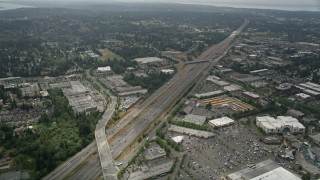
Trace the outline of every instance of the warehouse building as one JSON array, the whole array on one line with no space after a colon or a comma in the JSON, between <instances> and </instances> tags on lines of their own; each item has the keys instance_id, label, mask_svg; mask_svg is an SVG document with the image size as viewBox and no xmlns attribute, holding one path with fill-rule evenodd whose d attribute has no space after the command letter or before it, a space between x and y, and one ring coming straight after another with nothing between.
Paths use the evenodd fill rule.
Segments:
<instances>
[{"instance_id":1,"label":"warehouse building","mask_svg":"<svg viewBox=\"0 0 320 180\"><path fill-rule=\"evenodd\" d=\"M212 120L209 121L209 124L214 127L222 127L227 126L233 124L234 124L234 120L230 119L232 118L227 117L224 117L220 118Z\"/></svg>"},{"instance_id":2,"label":"warehouse building","mask_svg":"<svg viewBox=\"0 0 320 180\"><path fill-rule=\"evenodd\" d=\"M275 118L268 116L265 116L261 117L256 117L256 125L261 128L262 128L262 130L268 134L287 133L300 133L304 134L305 132L305 128L297 119L290 116L278 116L276 120Z\"/></svg>"}]
</instances>

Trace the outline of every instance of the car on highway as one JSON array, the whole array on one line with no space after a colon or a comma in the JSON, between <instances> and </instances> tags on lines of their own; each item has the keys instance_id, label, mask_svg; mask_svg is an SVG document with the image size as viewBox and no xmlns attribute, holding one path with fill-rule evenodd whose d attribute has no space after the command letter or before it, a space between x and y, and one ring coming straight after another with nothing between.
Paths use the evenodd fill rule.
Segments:
<instances>
[{"instance_id":1,"label":"car on highway","mask_svg":"<svg viewBox=\"0 0 320 180\"><path fill-rule=\"evenodd\" d=\"M124 163L120 162L115 164L116 166L120 166Z\"/></svg>"}]
</instances>

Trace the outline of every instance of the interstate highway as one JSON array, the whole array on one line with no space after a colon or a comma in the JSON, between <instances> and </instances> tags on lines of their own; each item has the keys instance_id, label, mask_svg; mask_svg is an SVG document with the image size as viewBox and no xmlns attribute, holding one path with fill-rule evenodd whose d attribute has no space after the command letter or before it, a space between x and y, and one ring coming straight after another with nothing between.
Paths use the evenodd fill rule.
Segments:
<instances>
[{"instance_id":1,"label":"interstate highway","mask_svg":"<svg viewBox=\"0 0 320 180\"><path fill-rule=\"evenodd\" d=\"M169 82L160 88L136 109L130 113L123 119L122 119L118 125L108 130L107 131L107 135L110 140L110 148L112 151L112 157L119 157L122 152L140 135L147 129L150 124L152 125L153 121L167 108L174 104L179 99L178 97L183 95L185 91L189 88L201 73L203 71L209 66L209 63L204 63L200 64L192 64L185 67L182 71L177 73ZM216 45L214 45L197 58L199 60L208 59L212 59L219 56L223 55L224 52L230 48L230 43L234 40L235 36L239 34L242 30L249 22L246 20L244 24L240 28L233 32L230 36L220 43ZM89 175L89 179L95 177L94 174L91 178Z\"/></svg>"},{"instance_id":2,"label":"interstate highway","mask_svg":"<svg viewBox=\"0 0 320 180\"><path fill-rule=\"evenodd\" d=\"M146 107L139 108L144 110L143 113L139 114L133 123L129 124L123 131L119 131L116 136L112 142L110 142L110 147L114 158L118 158L125 149L132 144L135 139L140 135L153 123L155 119L170 107L176 103L180 98L191 86L197 79L200 74L209 66L209 63L202 63L198 64L191 64L185 67L180 74L178 72L173 79L169 81L169 86L167 83L163 86L155 93L156 97L152 96L151 98L156 98L151 101L147 100ZM212 59L224 54L223 53L229 48L231 43L234 39L242 30L249 22L246 20L244 24L240 28L235 31L227 38L223 41L209 49L200 56L198 60L208 59ZM211 61L212 63L216 61Z\"/></svg>"}]
</instances>

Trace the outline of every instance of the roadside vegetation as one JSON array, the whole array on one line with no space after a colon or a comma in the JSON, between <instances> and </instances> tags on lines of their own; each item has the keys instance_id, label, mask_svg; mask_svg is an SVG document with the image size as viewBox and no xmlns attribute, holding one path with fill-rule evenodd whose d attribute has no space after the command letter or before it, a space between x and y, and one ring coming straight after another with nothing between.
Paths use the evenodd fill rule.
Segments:
<instances>
[{"instance_id":1,"label":"roadside vegetation","mask_svg":"<svg viewBox=\"0 0 320 180\"><path fill-rule=\"evenodd\" d=\"M124 76L124 81L125 81L131 85L134 86L141 86L144 88L148 89L148 91L154 91L158 89L160 87L172 77L172 75L160 72L160 73L153 72L148 74L148 77L139 77L133 74L134 73L129 73Z\"/></svg>"}]
</instances>

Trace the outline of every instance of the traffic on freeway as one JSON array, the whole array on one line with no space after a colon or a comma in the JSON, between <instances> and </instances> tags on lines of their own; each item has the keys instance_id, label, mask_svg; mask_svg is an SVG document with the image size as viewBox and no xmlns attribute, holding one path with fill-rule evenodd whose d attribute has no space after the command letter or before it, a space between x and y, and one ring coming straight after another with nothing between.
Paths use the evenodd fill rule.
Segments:
<instances>
[{"instance_id":1,"label":"traffic on freeway","mask_svg":"<svg viewBox=\"0 0 320 180\"><path fill-rule=\"evenodd\" d=\"M106 153L108 158L101 164L106 167L112 168L112 170L105 168L104 170L106 174L114 173L115 164L113 159L118 158L141 134L145 132L155 120L177 102L199 77L201 73L205 71L210 66L207 64L212 64L218 61L231 46L231 44L236 36L248 25L249 21L245 20L244 24L235 31L227 38L218 44L214 45L211 47L197 58L198 61L205 59L209 59L209 62L190 64L188 65L174 76L169 82L161 87L138 107L129 113L115 126L107 130L105 133L109 140L109 145L105 138L100 138L101 133L99 133L99 144L103 143L105 147L110 147L112 158L110 160L109 152L104 150L103 152L101 147L99 152L104 158ZM102 168L97 165L99 161L94 161L90 167L84 167L78 172L88 171L100 173ZM91 179L97 176L92 174L88 175L87 179ZM103 124L100 124L99 127L104 130Z\"/></svg>"}]
</instances>

